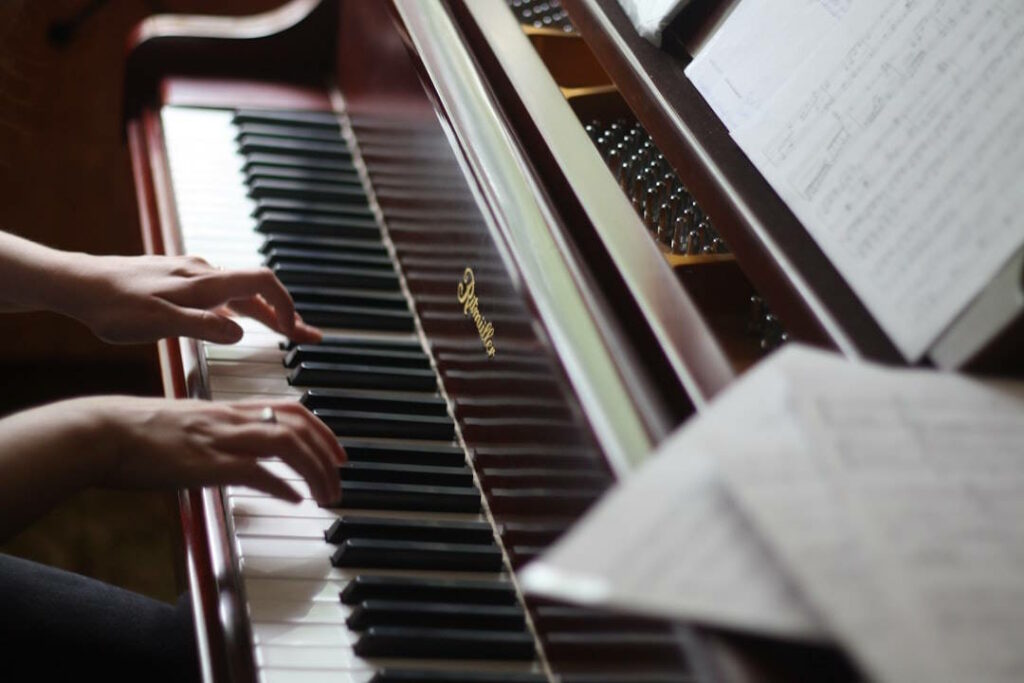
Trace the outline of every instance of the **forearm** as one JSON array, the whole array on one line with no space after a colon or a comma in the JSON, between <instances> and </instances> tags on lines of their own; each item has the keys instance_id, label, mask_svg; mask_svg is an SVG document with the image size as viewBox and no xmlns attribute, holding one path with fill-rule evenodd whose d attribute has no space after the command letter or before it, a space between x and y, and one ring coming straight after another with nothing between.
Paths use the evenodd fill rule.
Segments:
<instances>
[{"instance_id":1,"label":"forearm","mask_svg":"<svg viewBox=\"0 0 1024 683\"><path fill-rule=\"evenodd\" d=\"M75 288L71 284L75 274L74 260L81 255L50 248L5 232L0 231L0 311L22 311L53 310L62 312L73 297Z\"/></svg>"},{"instance_id":2,"label":"forearm","mask_svg":"<svg viewBox=\"0 0 1024 683\"><path fill-rule=\"evenodd\" d=\"M92 409L88 400L80 399L62 402L16 414L0 420L0 540L9 538L64 499L99 482L109 469L116 454L116 443L101 411Z\"/></svg>"}]
</instances>

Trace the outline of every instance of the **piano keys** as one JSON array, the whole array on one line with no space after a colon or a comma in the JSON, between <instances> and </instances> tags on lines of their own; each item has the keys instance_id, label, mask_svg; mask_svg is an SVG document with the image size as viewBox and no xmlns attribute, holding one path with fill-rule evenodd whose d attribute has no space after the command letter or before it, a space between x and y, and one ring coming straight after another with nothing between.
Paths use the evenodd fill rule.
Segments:
<instances>
[{"instance_id":1,"label":"piano keys","mask_svg":"<svg viewBox=\"0 0 1024 683\"><path fill-rule=\"evenodd\" d=\"M350 681L425 680L547 681L525 610L510 578L510 561L520 566L553 539L611 483L607 473L520 466L515 452L506 454L505 467L469 469L446 400L439 392L434 363L446 363L452 384L480 385L500 376L512 387L551 388L549 362L524 354L483 364L427 354L412 324L415 320L381 230L338 236L317 223L308 235L305 222L331 210L307 197L305 181L278 188L276 200L289 203L290 224L279 231L265 220L281 207L267 206L264 179L271 173L307 178L316 175L319 198L344 185L351 200L333 216L340 232L371 215L368 193L352 185L361 149L342 138L341 115L164 107L161 119L183 250L235 267L289 268L324 275L299 282L282 276L301 312L309 301L333 312L324 342L316 345L291 345L246 320L244 337L238 345L201 344L210 399L216 400L295 398L328 424L348 451L349 462L339 467L343 497L336 507L317 508L299 476L278 460L264 465L302 490L305 502L293 507L246 488L228 487L223 492L235 566L245 600L256 680L280 681L345 675ZM538 445L563 442L578 429L560 401L530 403L538 412L511 418L492 410L502 405L500 394L489 402L493 413L464 416L463 428L490 438L509 427L532 430ZM615 639L614 619L593 633L585 617L573 623L564 617L552 636L575 657L593 638L610 646ZM293 142L308 139L326 143L335 177L322 176L321 153ZM430 199L444 206L459 205L458 185L431 188ZM646 672L657 680L675 680L683 674L652 660ZM411 323L403 330L379 323L378 314L404 315ZM328 269L338 267L355 274L342 290ZM675 641L654 641L638 649L674 651ZM437 268L422 249L411 260L419 268ZM505 529L490 522L505 517L520 519ZM411 165L405 169L413 186L423 181ZM373 271L380 279L360 280L360 271ZM404 186L403 177L389 172L388 179ZM491 494L484 506L480 487ZM253 130L265 141L254 144Z\"/></svg>"}]
</instances>

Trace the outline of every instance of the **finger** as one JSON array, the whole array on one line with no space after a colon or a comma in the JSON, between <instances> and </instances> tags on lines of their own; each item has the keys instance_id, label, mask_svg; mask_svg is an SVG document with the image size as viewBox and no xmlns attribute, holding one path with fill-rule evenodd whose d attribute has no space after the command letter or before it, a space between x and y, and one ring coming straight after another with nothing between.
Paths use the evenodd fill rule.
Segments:
<instances>
[{"instance_id":1,"label":"finger","mask_svg":"<svg viewBox=\"0 0 1024 683\"><path fill-rule=\"evenodd\" d=\"M296 413L308 422L310 426L318 436L324 450L331 455L333 466L344 464L348 459L344 449L331 429L322 421L301 404L293 402L289 403L282 402L279 409L287 413Z\"/></svg>"},{"instance_id":2,"label":"finger","mask_svg":"<svg viewBox=\"0 0 1024 683\"><path fill-rule=\"evenodd\" d=\"M300 503L304 497L290 485L264 468L251 456L242 458L224 453L219 453L208 461L207 484L212 485L237 485L252 488L292 503Z\"/></svg>"},{"instance_id":3,"label":"finger","mask_svg":"<svg viewBox=\"0 0 1024 683\"><path fill-rule=\"evenodd\" d=\"M237 343L242 337L244 332L240 326L229 318L211 311L180 307L168 302L160 302L164 307L164 311L170 332L169 336L177 336L188 337L216 343L227 344Z\"/></svg>"},{"instance_id":4,"label":"finger","mask_svg":"<svg viewBox=\"0 0 1024 683\"><path fill-rule=\"evenodd\" d=\"M257 295L248 299L241 299L230 302L227 307L229 310L256 320L271 329L279 331L279 324L276 313L272 307L261 297Z\"/></svg>"},{"instance_id":5,"label":"finger","mask_svg":"<svg viewBox=\"0 0 1024 683\"><path fill-rule=\"evenodd\" d=\"M264 492L294 504L300 503L303 499L302 495L283 480L277 477L255 462L251 462L240 472L238 483Z\"/></svg>"},{"instance_id":6,"label":"finger","mask_svg":"<svg viewBox=\"0 0 1024 683\"><path fill-rule=\"evenodd\" d=\"M332 479L337 478L337 473L328 474L324 470L321 459L293 427L280 423L253 423L227 428L216 440L216 448L239 455L250 454L261 456L278 456L308 482L312 494L318 502L324 505L334 502L335 493L331 485Z\"/></svg>"},{"instance_id":7,"label":"finger","mask_svg":"<svg viewBox=\"0 0 1024 683\"><path fill-rule=\"evenodd\" d=\"M212 292L217 294L220 302L250 299L255 295L260 295L272 307L275 314L276 324L272 328L290 335L295 325L295 310L293 301L287 290L270 269L260 268L251 270L227 271L219 272L210 278L209 283Z\"/></svg>"},{"instance_id":8,"label":"finger","mask_svg":"<svg viewBox=\"0 0 1024 683\"><path fill-rule=\"evenodd\" d=\"M325 438L320 428L323 424L319 419L315 417L299 404L287 404L277 409L276 414L279 422L293 426L299 436L304 439L309 447L317 457L320 466L323 471L331 500L337 500L341 494L341 484L336 457L336 451L339 447L335 438Z\"/></svg>"},{"instance_id":9,"label":"finger","mask_svg":"<svg viewBox=\"0 0 1024 683\"><path fill-rule=\"evenodd\" d=\"M292 340L300 343L318 343L322 341L324 336L323 332L318 328L308 324L296 313L295 327L291 337Z\"/></svg>"}]
</instances>

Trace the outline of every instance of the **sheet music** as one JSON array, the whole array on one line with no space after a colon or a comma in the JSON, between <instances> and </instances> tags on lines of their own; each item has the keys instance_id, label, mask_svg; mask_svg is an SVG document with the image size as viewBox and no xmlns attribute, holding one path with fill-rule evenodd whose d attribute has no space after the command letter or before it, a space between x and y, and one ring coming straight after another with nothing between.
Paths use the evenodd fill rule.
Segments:
<instances>
[{"instance_id":1,"label":"sheet music","mask_svg":"<svg viewBox=\"0 0 1024 683\"><path fill-rule=\"evenodd\" d=\"M849 6L849 0L746 0L740 2L685 69L685 73L729 130L733 130L754 118L775 93L794 73L814 50L837 29Z\"/></svg>"},{"instance_id":2,"label":"sheet music","mask_svg":"<svg viewBox=\"0 0 1024 683\"><path fill-rule=\"evenodd\" d=\"M714 460L700 448L698 435L686 429L666 442L644 468L608 495L568 535L519 575L523 586L529 592L583 604L772 634L782 637L822 639L822 628L781 571L721 487Z\"/></svg>"},{"instance_id":3,"label":"sheet music","mask_svg":"<svg viewBox=\"0 0 1024 683\"><path fill-rule=\"evenodd\" d=\"M776 437L760 439L757 448L737 448L734 438L723 436L716 450L730 493L834 634L876 680L894 682L1024 681L1024 389L1019 385L987 384L948 374L871 369L803 350L788 350L777 357L768 372L755 371L730 410L780 414L783 423L797 423L806 440L804 448ZM780 387L786 384L785 399L767 408L759 397Z\"/></svg>"},{"instance_id":4,"label":"sheet music","mask_svg":"<svg viewBox=\"0 0 1024 683\"><path fill-rule=\"evenodd\" d=\"M746 112L746 123L731 130L733 137L792 209L905 356L917 360L1024 241L1024 195L1018 188L1024 173L1024 79L1024 4L1014 0L919 0L893 3L888 0L862 0L844 5L837 0L828 4L843 10L831 14L838 22L764 103ZM774 39L806 45L821 29L817 22L787 24L791 32ZM744 92L754 103L761 91Z\"/></svg>"}]
</instances>

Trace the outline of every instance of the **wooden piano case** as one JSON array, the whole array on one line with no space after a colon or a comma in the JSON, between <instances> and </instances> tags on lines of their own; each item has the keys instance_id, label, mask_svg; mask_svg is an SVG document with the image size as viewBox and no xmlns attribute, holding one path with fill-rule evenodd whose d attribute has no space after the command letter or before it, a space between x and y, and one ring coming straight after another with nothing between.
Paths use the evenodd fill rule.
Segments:
<instances>
[{"instance_id":1,"label":"wooden piano case","mask_svg":"<svg viewBox=\"0 0 1024 683\"><path fill-rule=\"evenodd\" d=\"M478 262L480 309L490 300L512 300L511 314L527 316L529 324L496 332L494 343L517 357L530 353L551 366L556 386L550 396L570 425L565 433L546 434L564 453L579 448L601 453L600 471L619 476L642 460L666 435L772 347L750 329L751 296L769 306L789 337L863 357L899 363L897 351L797 220L751 165L682 73L690 47L708 31L728 3L699 1L679 18L661 51L638 37L614 0L562 0L575 28L570 32L523 27L503 0L395 0L386 3L351 0L294 0L275 12L242 20L155 17L142 25L131 41L127 74L126 127L148 252L176 254L180 249L158 112L163 105L342 110L357 133L373 135L378 118L425 130L447 143L477 212L467 231L434 235L456 247L426 275L414 256L431 230L425 221L386 228L470 455L478 463L502 447L525 447L514 434L480 432L467 417L488 393L459 383L463 359L476 363L487 353L454 293L466 267ZM636 119L726 242L729 253L682 258L648 235L641 217L583 128L589 120ZM254 673L222 502L216 491L188 491L180 499L206 680L252 680ZM853 666L837 651L679 625L666 628L674 643L669 658L682 676L719 681L858 680ZM166 392L178 397L202 394L203 362L194 343L160 345ZM993 340L977 364L1007 375L1021 364L1005 360L1020 340L1016 327ZM572 672L578 663L551 646L548 657L555 671ZM382 194L378 208L385 219L398 208ZM537 397L536 386L519 392L522 402ZM608 665L628 677L628 661Z\"/></svg>"}]
</instances>

